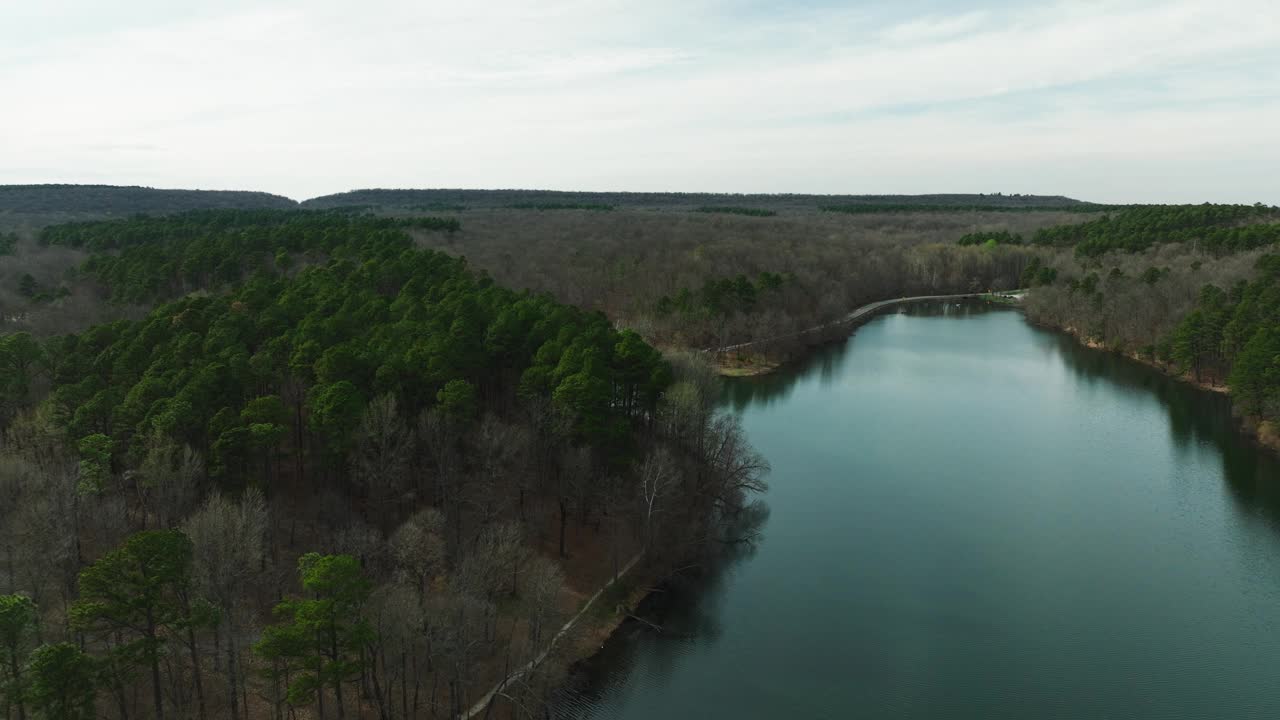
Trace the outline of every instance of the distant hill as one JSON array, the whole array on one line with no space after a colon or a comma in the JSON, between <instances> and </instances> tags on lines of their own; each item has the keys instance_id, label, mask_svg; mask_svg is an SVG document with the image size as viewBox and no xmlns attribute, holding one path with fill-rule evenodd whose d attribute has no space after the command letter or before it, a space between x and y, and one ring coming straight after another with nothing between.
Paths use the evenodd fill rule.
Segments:
<instances>
[{"instance_id":1,"label":"distant hill","mask_svg":"<svg viewBox=\"0 0 1280 720\"><path fill-rule=\"evenodd\" d=\"M616 208L634 208L691 211L719 208L735 212L768 211L817 211L862 212L932 210L1084 210L1102 207L1066 197L1007 194L857 195L689 193L575 192L539 190L389 189L362 189L313 198L299 204L290 198L261 192L164 189L134 186L47 184L43 185L0 185L0 212L35 214L60 213L127 214L144 213L160 214L202 209L326 209L361 206L434 211L505 208L606 210Z\"/></svg>"},{"instance_id":2,"label":"distant hill","mask_svg":"<svg viewBox=\"0 0 1280 720\"><path fill-rule=\"evenodd\" d=\"M126 214L143 213L168 213L199 209L280 209L297 208L297 203L293 199L261 192L162 189L132 186L46 184L42 185L0 185L0 212L33 213L55 213L60 212Z\"/></svg>"},{"instance_id":3,"label":"distant hill","mask_svg":"<svg viewBox=\"0 0 1280 720\"><path fill-rule=\"evenodd\" d=\"M1060 196L989 194L875 195L740 194L708 193L570 192L535 190L389 189L364 189L313 198L302 203L305 208L327 208L351 206L373 206L429 209L523 207L588 208L606 206L625 208L656 208L678 210L696 210L703 207L758 208L771 210L864 207L939 209L1083 209L1097 206L1082 201Z\"/></svg>"}]
</instances>

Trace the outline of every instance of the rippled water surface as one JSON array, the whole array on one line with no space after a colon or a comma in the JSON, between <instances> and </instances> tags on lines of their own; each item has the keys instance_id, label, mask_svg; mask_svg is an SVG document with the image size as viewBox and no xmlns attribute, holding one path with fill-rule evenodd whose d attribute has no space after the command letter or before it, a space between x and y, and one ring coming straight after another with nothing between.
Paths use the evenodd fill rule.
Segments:
<instances>
[{"instance_id":1,"label":"rippled water surface","mask_svg":"<svg viewBox=\"0 0 1280 720\"><path fill-rule=\"evenodd\" d=\"M564 718L1280 718L1280 470L1273 458L1233 432L1225 400L1169 381L1151 371L1029 326L1016 311L933 305L901 310L869 322L847 341L780 375L732 382L725 402L741 415L752 442L772 463L769 519L758 552L668 599L659 617L667 633L629 626L582 672L558 712Z\"/></svg>"}]
</instances>

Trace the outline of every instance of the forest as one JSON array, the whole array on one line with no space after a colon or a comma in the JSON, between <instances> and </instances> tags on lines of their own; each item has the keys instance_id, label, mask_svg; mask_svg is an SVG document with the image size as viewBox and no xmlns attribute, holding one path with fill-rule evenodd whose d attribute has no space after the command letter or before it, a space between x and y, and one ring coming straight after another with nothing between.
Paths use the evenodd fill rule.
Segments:
<instances>
[{"instance_id":1,"label":"forest","mask_svg":"<svg viewBox=\"0 0 1280 720\"><path fill-rule=\"evenodd\" d=\"M1253 249L1272 244L1280 240L1280 208L1262 205L1171 205L1131 207L1086 223L1038 230L1032 240L1036 245L1073 246L1077 254L1088 257L1097 257L1111 251L1135 252L1144 250L1158 243L1193 243L1196 249L1215 255L1219 255Z\"/></svg>"},{"instance_id":2,"label":"forest","mask_svg":"<svg viewBox=\"0 0 1280 720\"><path fill-rule=\"evenodd\" d=\"M296 206L295 200L262 192L187 190L175 190L128 186L49 184L45 185L0 185L0 212L29 213L96 213L119 214L177 212L202 209L254 209L265 208L288 209Z\"/></svg>"},{"instance_id":3,"label":"forest","mask_svg":"<svg viewBox=\"0 0 1280 720\"><path fill-rule=\"evenodd\" d=\"M358 191L297 207L208 208L50 223L60 208L4 215L0 235L0 701L7 718L156 717L459 717L513 668L536 656L589 595L614 580L604 604L622 607L633 590L714 566L717 554L751 541L766 510L757 500L768 468L725 414L708 356L682 352L779 335L834 320L860 304L898 296L1028 288L1027 317L1209 386L1229 386L1237 408L1266 437L1280 418L1280 264L1274 250L1277 210L1263 206L1102 206L1034 196L868 196L840 201L858 211L823 212L814 196L740 196L512 191ZM497 713L536 717L568 663L594 638L583 628L500 692ZM805 348L778 346L766 351L781 360Z\"/></svg>"},{"instance_id":4,"label":"forest","mask_svg":"<svg viewBox=\"0 0 1280 720\"><path fill-rule=\"evenodd\" d=\"M1023 284L1036 287L1027 300L1027 315L1037 322L1068 330L1090 343L1129 355L1204 385L1229 390L1238 413L1270 444L1280 438L1275 426L1280 419L1280 345L1275 328L1280 327L1280 261L1274 246L1280 239L1280 210L1262 205L1195 205L1140 208L1075 226L1040 230L1032 242L1056 248L1029 268Z\"/></svg>"},{"instance_id":5,"label":"forest","mask_svg":"<svg viewBox=\"0 0 1280 720\"><path fill-rule=\"evenodd\" d=\"M347 205L371 205L385 209L434 207L444 205L486 209L544 204L569 204L610 205L617 208L661 210L671 212L691 212L703 207L725 207L793 213L810 213L825 205L864 208L866 212L883 212L887 209L945 211L991 209L1000 210L1018 208L1060 210L1089 209L1094 205L1065 197L1012 194L853 195L759 194L652 192L577 192L534 190L394 189L365 189L314 198L302 202L302 207L326 209Z\"/></svg>"},{"instance_id":6,"label":"forest","mask_svg":"<svg viewBox=\"0 0 1280 720\"><path fill-rule=\"evenodd\" d=\"M994 202L984 197L976 201L966 202L907 202L899 201L863 202L843 204L824 204L819 207L824 212L855 214L968 211L973 212L1017 212L1046 211L1067 209L1077 212L1098 212L1108 209L1109 206L1070 202L1063 202L1051 199L1042 204L1038 202L1014 203Z\"/></svg>"},{"instance_id":7,"label":"forest","mask_svg":"<svg viewBox=\"0 0 1280 720\"><path fill-rule=\"evenodd\" d=\"M705 348L782 335L835 320L861 304L900 296L1015 289L1025 269L1044 249L1004 243L987 246L984 240L1001 233L1027 237L1042 228L1090 220L1094 215L1067 211L870 213L779 212L775 217L722 213L630 210L621 208L609 213L517 213L507 210L468 210L460 232L421 234L419 244L467 259L506 286L550 293L562 302L599 311L662 348ZM785 283L745 303L706 302L704 290L709 284L741 278L756 284L763 274L788 278ZM802 347L774 346L767 350L777 360L803 351ZM984 245L958 245L956 239L971 233L983 233Z\"/></svg>"},{"instance_id":8,"label":"forest","mask_svg":"<svg viewBox=\"0 0 1280 720\"><path fill-rule=\"evenodd\" d=\"M777 215L776 211L765 208L755 208L731 206L701 206L696 209L697 212L708 213L730 214L759 217L772 217Z\"/></svg>"},{"instance_id":9,"label":"forest","mask_svg":"<svg viewBox=\"0 0 1280 720\"><path fill-rule=\"evenodd\" d=\"M683 355L663 356L634 331L617 329L604 315L562 304L546 294L505 289L460 258L421 248L411 234L458 235L456 222L413 222L346 212L217 210L50 227L35 248L74 248L86 257L70 283L92 286L110 307L151 309L68 333L9 332L0 337L0 692L6 717L293 717L301 707L317 717L459 717L510 669L538 655L581 601L639 558L641 583L696 570L723 547L752 540L767 465L748 446L732 416L719 413L715 378L704 364ZM536 716L581 638L570 638L535 669L500 687L502 713ZM628 584L620 580L613 601L625 602Z\"/></svg>"}]
</instances>

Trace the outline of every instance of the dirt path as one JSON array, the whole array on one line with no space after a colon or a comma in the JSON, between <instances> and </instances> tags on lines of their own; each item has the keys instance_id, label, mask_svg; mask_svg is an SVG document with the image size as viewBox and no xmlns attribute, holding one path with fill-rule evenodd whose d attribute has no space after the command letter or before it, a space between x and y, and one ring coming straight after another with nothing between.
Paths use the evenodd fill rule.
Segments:
<instances>
[{"instance_id":1,"label":"dirt path","mask_svg":"<svg viewBox=\"0 0 1280 720\"><path fill-rule=\"evenodd\" d=\"M612 579L598 590L581 608L576 614L563 625L539 655L513 672L487 692L472 708L461 715L461 720L469 720L484 713L492 701L503 689L542 662L562 637L574 626L584 614L588 612L601 595L636 565L643 557L643 551L630 560L618 573L616 578Z\"/></svg>"}]
</instances>

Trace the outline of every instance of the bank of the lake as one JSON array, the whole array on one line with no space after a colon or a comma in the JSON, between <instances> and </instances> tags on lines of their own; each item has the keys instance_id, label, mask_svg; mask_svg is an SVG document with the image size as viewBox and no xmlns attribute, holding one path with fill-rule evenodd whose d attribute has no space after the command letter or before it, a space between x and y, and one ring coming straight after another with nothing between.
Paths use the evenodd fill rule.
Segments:
<instances>
[{"instance_id":1,"label":"bank of the lake","mask_svg":"<svg viewBox=\"0 0 1280 720\"><path fill-rule=\"evenodd\" d=\"M899 307L870 321L851 337L767 376L728 380L725 402L740 414L751 440L773 464L770 517L760 547L665 592L643 615L665 631L626 623L581 670L556 711L559 717L612 718L932 717L955 718L1247 718L1280 713L1280 690L1270 673L1280 654L1280 465L1237 433L1226 398L1197 390L1113 354L1089 350L1068 336L1034 328L1019 313L980 305Z\"/></svg>"},{"instance_id":2,"label":"bank of the lake","mask_svg":"<svg viewBox=\"0 0 1280 720\"><path fill-rule=\"evenodd\" d=\"M1204 379L1197 379L1192 373L1180 370L1175 366L1135 352L1113 347L1082 332L1079 328L1056 326L1029 320L1033 324L1046 330L1064 334L1086 348L1115 355L1129 361L1140 364L1176 381L1188 384L1202 391L1219 394L1229 398L1231 393L1229 386ZM1270 422L1245 415L1235 414L1239 430L1268 451L1280 453L1280 429Z\"/></svg>"},{"instance_id":3,"label":"bank of the lake","mask_svg":"<svg viewBox=\"0 0 1280 720\"><path fill-rule=\"evenodd\" d=\"M732 345L727 348L702 350L711 356L713 367L720 376L729 378L767 375L803 359L811 353L831 343L843 342L860 325L872 319L878 314L906 304L925 302L979 302L1013 307L1018 305L1025 290L993 293L971 293L902 297L878 301L859 306L838 320L777 337L759 339ZM771 346L785 342L799 345L800 351L795 351L795 347L781 357L770 351Z\"/></svg>"}]
</instances>

